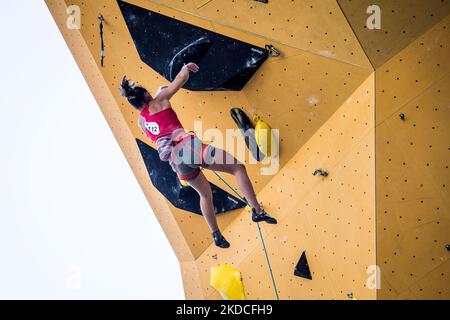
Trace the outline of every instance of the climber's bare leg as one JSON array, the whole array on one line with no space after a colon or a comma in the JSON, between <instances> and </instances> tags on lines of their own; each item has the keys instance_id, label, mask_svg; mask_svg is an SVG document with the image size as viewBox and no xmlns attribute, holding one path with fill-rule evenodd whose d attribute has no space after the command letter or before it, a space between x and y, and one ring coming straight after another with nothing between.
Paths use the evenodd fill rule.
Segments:
<instances>
[{"instance_id":1,"label":"climber's bare leg","mask_svg":"<svg viewBox=\"0 0 450 320\"><path fill-rule=\"evenodd\" d=\"M200 205L202 213L208 225L212 232L219 230L217 222L216 215L213 203L211 187L208 181L201 171L198 176L191 180L185 181L196 190L200 197Z\"/></svg>"},{"instance_id":2,"label":"climber's bare leg","mask_svg":"<svg viewBox=\"0 0 450 320\"><path fill-rule=\"evenodd\" d=\"M215 209L213 204L213 200L212 193L210 185L208 181L201 171L200 171L198 176L196 178L186 181L189 185L197 191L200 197L200 205L202 213L210 229L216 246L222 248L226 248L230 247L229 242L224 238L219 229L217 222Z\"/></svg>"}]
</instances>

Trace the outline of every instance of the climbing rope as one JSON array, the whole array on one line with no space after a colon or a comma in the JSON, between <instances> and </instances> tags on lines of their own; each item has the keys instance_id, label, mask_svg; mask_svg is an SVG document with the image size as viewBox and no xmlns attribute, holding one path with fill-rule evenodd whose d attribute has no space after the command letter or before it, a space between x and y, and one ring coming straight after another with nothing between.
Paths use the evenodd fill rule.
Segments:
<instances>
[{"instance_id":1,"label":"climbing rope","mask_svg":"<svg viewBox=\"0 0 450 320\"><path fill-rule=\"evenodd\" d=\"M279 297L277 288L270 262L265 243L259 222L257 222L257 225L263 249L267 263L272 282L277 300L279 300ZM231 186L215 171L211 170L218 178L220 180L231 190L233 191L236 196L248 206L250 207L245 197L243 197Z\"/></svg>"}]
</instances>

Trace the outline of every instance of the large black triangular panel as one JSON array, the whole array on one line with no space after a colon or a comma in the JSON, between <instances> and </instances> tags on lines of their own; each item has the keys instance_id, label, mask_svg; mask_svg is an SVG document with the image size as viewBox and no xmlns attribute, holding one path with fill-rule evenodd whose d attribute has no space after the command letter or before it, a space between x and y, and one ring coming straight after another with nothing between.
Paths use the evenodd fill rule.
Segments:
<instances>
[{"instance_id":1,"label":"large black triangular panel","mask_svg":"<svg viewBox=\"0 0 450 320\"><path fill-rule=\"evenodd\" d=\"M294 273L295 276L302 277L307 279L312 280L312 274L311 276L309 265L307 260L305 251L303 251L303 252L298 263L297 264Z\"/></svg>"},{"instance_id":2,"label":"large black triangular panel","mask_svg":"<svg viewBox=\"0 0 450 320\"><path fill-rule=\"evenodd\" d=\"M117 0L140 57L142 61L170 81L174 79L185 63L193 62L199 65L201 71L191 75L189 80L184 87L186 89L200 91L227 90L238 91L242 89L268 57L269 53L267 49L255 46L175 19L125 2Z\"/></svg>"},{"instance_id":3,"label":"large black triangular panel","mask_svg":"<svg viewBox=\"0 0 450 320\"><path fill-rule=\"evenodd\" d=\"M157 151L150 146L138 139L136 139L139 148L144 161L152 183L165 197L175 207L201 215L199 194L192 187L183 187L180 182L176 174L168 162L161 161ZM229 194L213 184L211 184L214 206L217 213L225 212L245 207L246 205L243 201Z\"/></svg>"}]
</instances>

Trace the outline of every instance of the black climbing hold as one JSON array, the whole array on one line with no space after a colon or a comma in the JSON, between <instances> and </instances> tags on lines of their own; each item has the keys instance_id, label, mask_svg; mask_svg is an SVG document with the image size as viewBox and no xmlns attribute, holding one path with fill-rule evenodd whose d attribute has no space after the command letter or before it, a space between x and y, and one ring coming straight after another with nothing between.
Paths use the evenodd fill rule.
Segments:
<instances>
[{"instance_id":1,"label":"black climbing hold","mask_svg":"<svg viewBox=\"0 0 450 320\"><path fill-rule=\"evenodd\" d=\"M307 279L312 280L312 275L311 275L305 251L303 251L303 252L298 263L297 264L294 273L295 276L301 277Z\"/></svg>"},{"instance_id":2,"label":"black climbing hold","mask_svg":"<svg viewBox=\"0 0 450 320\"><path fill-rule=\"evenodd\" d=\"M399 116L402 121L405 121L406 119L406 118L405 114L401 113Z\"/></svg>"},{"instance_id":3,"label":"black climbing hold","mask_svg":"<svg viewBox=\"0 0 450 320\"><path fill-rule=\"evenodd\" d=\"M182 21L118 0L119 5L132 38L142 61L171 82L185 63L194 62L200 66L200 72L191 75L189 80L183 88L198 91L208 91L227 90L240 91L269 56L269 51L264 48L258 47Z\"/></svg>"},{"instance_id":4,"label":"black climbing hold","mask_svg":"<svg viewBox=\"0 0 450 320\"><path fill-rule=\"evenodd\" d=\"M450 251L450 244L446 244L445 248L446 248L447 251Z\"/></svg>"},{"instance_id":5,"label":"black climbing hold","mask_svg":"<svg viewBox=\"0 0 450 320\"><path fill-rule=\"evenodd\" d=\"M262 3L268 4L268 0L254 0Z\"/></svg>"},{"instance_id":6,"label":"black climbing hold","mask_svg":"<svg viewBox=\"0 0 450 320\"><path fill-rule=\"evenodd\" d=\"M256 141L254 127L252 123L244 111L238 108L234 108L230 110L231 116L237 125L244 137L245 142L248 148L251 152L254 158L258 161L264 160L265 156L260 150Z\"/></svg>"},{"instance_id":7,"label":"black climbing hold","mask_svg":"<svg viewBox=\"0 0 450 320\"><path fill-rule=\"evenodd\" d=\"M328 176L328 172L325 171L321 169L316 169L313 173L314 176L319 175L323 177L327 177Z\"/></svg>"},{"instance_id":8,"label":"black climbing hold","mask_svg":"<svg viewBox=\"0 0 450 320\"><path fill-rule=\"evenodd\" d=\"M183 187L180 182L176 174L168 162L161 161L157 151L150 146L138 139L136 139L139 148L144 161L152 183L166 198L175 207L201 215L199 194L192 187ZM242 201L213 184L211 184L214 206L217 213L225 212L245 207L247 205Z\"/></svg>"}]
</instances>

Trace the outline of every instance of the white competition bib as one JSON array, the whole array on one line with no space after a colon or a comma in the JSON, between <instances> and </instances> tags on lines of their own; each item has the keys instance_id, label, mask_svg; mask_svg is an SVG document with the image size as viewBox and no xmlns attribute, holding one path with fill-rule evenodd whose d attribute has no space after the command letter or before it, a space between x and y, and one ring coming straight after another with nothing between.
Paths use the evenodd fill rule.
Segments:
<instances>
[{"instance_id":1,"label":"white competition bib","mask_svg":"<svg viewBox=\"0 0 450 320\"><path fill-rule=\"evenodd\" d=\"M147 130L149 130L150 133L154 135L158 135L160 133L160 129L158 124L155 122L145 122L145 126Z\"/></svg>"}]
</instances>

